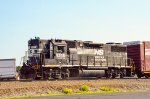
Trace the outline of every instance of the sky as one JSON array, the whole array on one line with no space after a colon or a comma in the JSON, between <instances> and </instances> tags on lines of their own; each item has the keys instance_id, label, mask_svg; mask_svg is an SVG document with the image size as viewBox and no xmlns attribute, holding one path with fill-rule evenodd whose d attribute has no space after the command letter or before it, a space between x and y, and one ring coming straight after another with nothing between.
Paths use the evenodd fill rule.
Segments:
<instances>
[{"instance_id":1,"label":"sky","mask_svg":"<svg viewBox=\"0 0 150 99\"><path fill-rule=\"evenodd\" d=\"M39 37L42 39L49 39L53 38L66 39L74 40L75 39L79 40L83 40L99 42L116 42L137 41L150 40L150 0L0 0L0 44L1 48L0 53L0 59L7 58L16 58L16 64L20 66L21 59L25 54L25 52L28 48L27 43L30 38Z\"/></svg>"}]
</instances>

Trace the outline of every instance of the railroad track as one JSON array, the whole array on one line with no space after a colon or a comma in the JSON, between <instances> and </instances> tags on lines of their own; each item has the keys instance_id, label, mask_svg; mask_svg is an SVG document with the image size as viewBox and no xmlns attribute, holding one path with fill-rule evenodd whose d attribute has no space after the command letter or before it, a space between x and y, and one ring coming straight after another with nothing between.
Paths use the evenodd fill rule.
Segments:
<instances>
[{"instance_id":1,"label":"railroad track","mask_svg":"<svg viewBox=\"0 0 150 99\"><path fill-rule=\"evenodd\" d=\"M83 80L123 80L128 79L126 80L133 79L137 79L135 80L142 79L150 79L148 78L143 78L131 77L133 78L129 77L124 77L126 78L115 78L111 79L113 78L107 79L109 78L105 79L107 78L76 78L62 79L50 79L46 80L48 79L44 80L46 79L36 80L27 79L15 80L1 80L0 82L17 82L15 81L20 82L26 82L39 81L66 81L77 80L81 81L81 80L85 81Z\"/></svg>"}]
</instances>

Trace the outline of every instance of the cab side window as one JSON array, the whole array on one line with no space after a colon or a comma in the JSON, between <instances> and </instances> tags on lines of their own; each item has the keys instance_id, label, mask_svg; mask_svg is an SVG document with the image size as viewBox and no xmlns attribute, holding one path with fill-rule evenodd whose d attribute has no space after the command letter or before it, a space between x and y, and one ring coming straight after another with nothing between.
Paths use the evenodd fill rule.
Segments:
<instances>
[{"instance_id":1,"label":"cab side window","mask_svg":"<svg viewBox=\"0 0 150 99\"><path fill-rule=\"evenodd\" d=\"M58 46L58 52L64 53L64 46Z\"/></svg>"}]
</instances>

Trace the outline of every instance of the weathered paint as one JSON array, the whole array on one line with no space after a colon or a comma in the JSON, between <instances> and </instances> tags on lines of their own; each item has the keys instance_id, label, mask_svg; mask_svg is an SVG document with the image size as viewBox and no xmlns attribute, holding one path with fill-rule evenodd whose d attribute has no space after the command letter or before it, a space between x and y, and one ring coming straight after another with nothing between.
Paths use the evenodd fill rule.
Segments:
<instances>
[{"instance_id":1,"label":"weathered paint","mask_svg":"<svg viewBox=\"0 0 150 99\"><path fill-rule=\"evenodd\" d=\"M135 43L130 42L132 43L126 43L127 45L127 49L128 57L132 59L133 59L134 62L136 67L136 72L146 73L149 72L150 74L150 41L146 41L140 42L140 41L137 43L133 42Z\"/></svg>"}]
</instances>

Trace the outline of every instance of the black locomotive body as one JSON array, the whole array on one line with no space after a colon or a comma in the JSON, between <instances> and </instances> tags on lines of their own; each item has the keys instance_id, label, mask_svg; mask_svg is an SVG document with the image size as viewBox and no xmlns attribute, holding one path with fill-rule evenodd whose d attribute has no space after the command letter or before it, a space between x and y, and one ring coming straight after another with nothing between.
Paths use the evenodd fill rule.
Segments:
<instances>
[{"instance_id":1,"label":"black locomotive body","mask_svg":"<svg viewBox=\"0 0 150 99\"><path fill-rule=\"evenodd\" d=\"M124 45L116 43L105 43L107 44L99 43L94 43L91 41L68 40L54 39L47 40L43 40L39 38L34 38L36 39L30 39L28 42L28 60L26 64L24 62L24 65L21 70L21 74L23 78L30 78L30 77L35 79L38 78L48 79L53 78L59 78L80 77L99 77L114 78L120 76L121 78L124 77L128 77L132 75L132 60L127 58L127 47Z\"/></svg>"}]
</instances>

